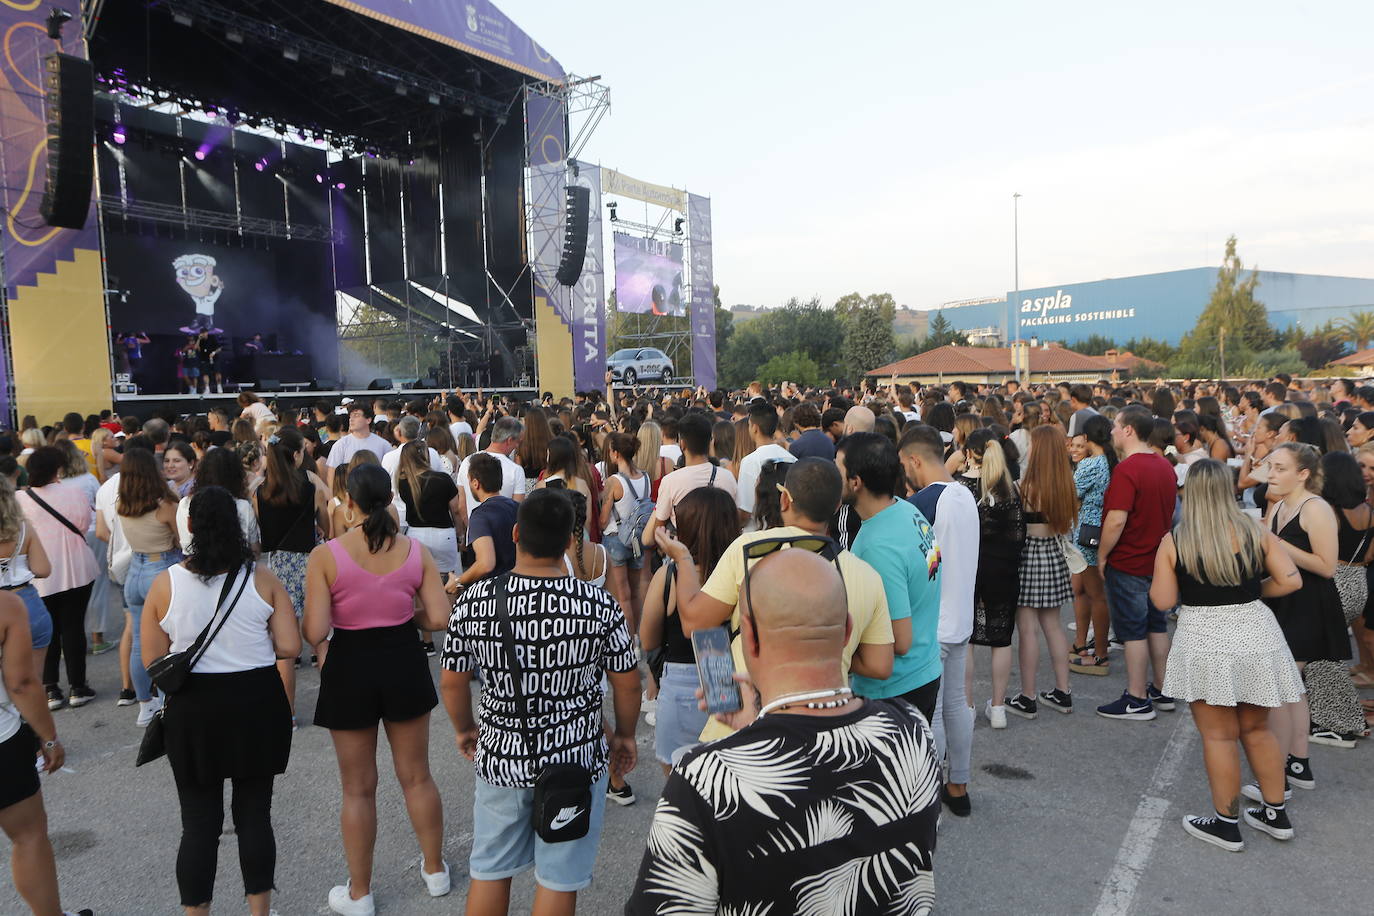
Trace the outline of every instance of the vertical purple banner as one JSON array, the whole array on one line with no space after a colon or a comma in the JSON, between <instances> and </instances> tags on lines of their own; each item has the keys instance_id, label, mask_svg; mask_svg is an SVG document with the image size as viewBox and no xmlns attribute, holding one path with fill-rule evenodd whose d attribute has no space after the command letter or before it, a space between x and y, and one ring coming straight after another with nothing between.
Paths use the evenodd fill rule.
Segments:
<instances>
[{"instance_id":1,"label":"vertical purple banner","mask_svg":"<svg viewBox=\"0 0 1374 916\"><path fill-rule=\"evenodd\" d=\"M709 198L693 194L688 194L688 228L691 293L691 320L693 344L693 373L697 385L713 390L717 385L716 354L716 335L712 254L712 236Z\"/></svg>"},{"instance_id":2,"label":"vertical purple banner","mask_svg":"<svg viewBox=\"0 0 1374 916\"><path fill-rule=\"evenodd\" d=\"M574 381L577 391L600 390L604 384L605 362L603 227L601 216L602 193L600 167L575 162L571 164L576 177L571 182L589 189L590 196L586 254L580 279L572 288L571 311L574 351Z\"/></svg>"},{"instance_id":3,"label":"vertical purple banner","mask_svg":"<svg viewBox=\"0 0 1374 916\"><path fill-rule=\"evenodd\" d=\"M566 106L561 100L528 90L526 97L526 152L530 178L529 213L530 252L529 256L536 296L544 297L552 304L565 322L570 324L566 306L566 295L561 296L554 277L561 256L562 242L562 224L565 210Z\"/></svg>"}]
</instances>

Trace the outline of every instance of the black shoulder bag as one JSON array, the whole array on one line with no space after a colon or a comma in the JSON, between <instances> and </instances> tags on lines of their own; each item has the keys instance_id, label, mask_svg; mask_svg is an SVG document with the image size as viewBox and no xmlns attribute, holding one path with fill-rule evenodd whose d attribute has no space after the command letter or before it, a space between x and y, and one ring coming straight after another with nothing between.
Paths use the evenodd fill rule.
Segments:
<instances>
[{"instance_id":1,"label":"black shoulder bag","mask_svg":"<svg viewBox=\"0 0 1374 916\"><path fill-rule=\"evenodd\" d=\"M65 527L79 538L85 541L85 533L78 528L68 519L36 494L31 487L25 487L24 491L36 504L62 523Z\"/></svg>"},{"instance_id":2,"label":"black shoulder bag","mask_svg":"<svg viewBox=\"0 0 1374 916\"><path fill-rule=\"evenodd\" d=\"M592 800L591 791L591 773L580 764L556 763L543 766L536 775L533 796L532 825L538 837L548 844L583 838L589 831ZM536 765L539 757L537 740L528 720L529 709L522 685L523 670L516 651L512 625L506 606L509 575L504 575L497 579L495 589L496 613L502 625L502 636L509 664L520 727L532 764Z\"/></svg>"}]
</instances>

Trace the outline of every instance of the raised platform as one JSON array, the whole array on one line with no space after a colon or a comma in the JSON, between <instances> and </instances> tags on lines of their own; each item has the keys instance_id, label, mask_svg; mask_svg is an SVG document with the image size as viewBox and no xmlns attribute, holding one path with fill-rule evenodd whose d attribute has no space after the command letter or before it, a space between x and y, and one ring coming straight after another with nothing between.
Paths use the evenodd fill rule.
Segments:
<instances>
[{"instance_id":1,"label":"raised platform","mask_svg":"<svg viewBox=\"0 0 1374 916\"><path fill-rule=\"evenodd\" d=\"M232 416L238 414L237 399L238 391L221 394L160 394L116 395L114 399L116 412L122 416L133 415L145 420L157 413L170 411L180 415L205 413L216 406L230 408ZM355 389L322 391L294 391L254 392L266 402L275 402L287 408L306 407L321 399L336 405L345 396L361 401L379 397L408 400L415 397L429 399L435 396L448 396L450 389L393 389L382 390ZM539 391L533 388L498 388L482 390L482 395L501 394L527 399L538 397ZM474 392L464 392L470 399Z\"/></svg>"}]
</instances>

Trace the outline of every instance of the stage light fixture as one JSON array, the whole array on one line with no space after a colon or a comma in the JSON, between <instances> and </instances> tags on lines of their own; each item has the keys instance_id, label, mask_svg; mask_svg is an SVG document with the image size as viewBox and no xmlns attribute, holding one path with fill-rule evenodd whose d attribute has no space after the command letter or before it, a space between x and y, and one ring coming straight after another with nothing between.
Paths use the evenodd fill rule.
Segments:
<instances>
[{"instance_id":1,"label":"stage light fixture","mask_svg":"<svg viewBox=\"0 0 1374 916\"><path fill-rule=\"evenodd\" d=\"M264 157L257 160L254 164L255 170L259 172L264 172L267 168L269 164L268 160Z\"/></svg>"},{"instance_id":2,"label":"stage light fixture","mask_svg":"<svg viewBox=\"0 0 1374 916\"><path fill-rule=\"evenodd\" d=\"M299 50L293 47L284 47L282 51L283 58L290 61L298 61L300 57L300 53Z\"/></svg>"},{"instance_id":3,"label":"stage light fixture","mask_svg":"<svg viewBox=\"0 0 1374 916\"><path fill-rule=\"evenodd\" d=\"M67 10L57 7L53 7L46 21L46 28L48 37L59 42L62 36L62 29L64 24L73 18L72 14Z\"/></svg>"},{"instance_id":4,"label":"stage light fixture","mask_svg":"<svg viewBox=\"0 0 1374 916\"><path fill-rule=\"evenodd\" d=\"M394 90L396 95L403 96L407 95L408 91L407 87L404 85L399 83L395 85Z\"/></svg>"},{"instance_id":5,"label":"stage light fixture","mask_svg":"<svg viewBox=\"0 0 1374 916\"><path fill-rule=\"evenodd\" d=\"M207 156L207 152L203 149L197 149L194 154L194 158L198 161L204 161Z\"/></svg>"},{"instance_id":6,"label":"stage light fixture","mask_svg":"<svg viewBox=\"0 0 1374 916\"><path fill-rule=\"evenodd\" d=\"M122 146L127 140L127 134L123 124L118 124L113 129L112 134L112 138L115 143Z\"/></svg>"},{"instance_id":7,"label":"stage light fixture","mask_svg":"<svg viewBox=\"0 0 1374 916\"><path fill-rule=\"evenodd\" d=\"M498 127L505 126L508 120L505 115L497 116L495 120Z\"/></svg>"},{"instance_id":8,"label":"stage light fixture","mask_svg":"<svg viewBox=\"0 0 1374 916\"><path fill-rule=\"evenodd\" d=\"M440 105L440 96L436 93L431 92L428 96L428 100L431 105Z\"/></svg>"},{"instance_id":9,"label":"stage light fixture","mask_svg":"<svg viewBox=\"0 0 1374 916\"><path fill-rule=\"evenodd\" d=\"M190 14L180 11L173 12L173 21L178 24L184 26L189 27L194 24L194 19Z\"/></svg>"},{"instance_id":10,"label":"stage light fixture","mask_svg":"<svg viewBox=\"0 0 1374 916\"><path fill-rule=\"evenodd\" d=\"M323 174L316 173L314 177L317 183L322 184L324 180Z\"/></svg>"},{"instance_id":11,"label":"stage light fixture","mask_svg":"<svg viewBox=\"0 0 1374 916\"><path fill-rule=\"evenodd\" d=\"M676 218L674 225L674 234L681 234L683 230L683 226L685 221L683 218Z\"/></svg>"},{"instance_id":12,"label":"stage light fixture","mask_svg":"<svg viewBox=\"0 0 1374 916\"><path fill-rule=\"evenodd\" d=\"M607 204L608 210L610 211L609 216L609 220L612 222L618 222L617 203L612 202Z\"/></svg>"},{"instance_id":13,"label":"stage light fixture","mask_svg":"<svg viewBox=\"0 0 1374 916\"><path fill-rule=\"evenodd\" d=\"M341 191L346 190L346 183L344 182L340 181L335 184L335 188Z\"/></svg>"},{"instance_id":14,"label":"stage light fixture","mask_svg":"<svg viewBox=\"0 0 1374 916\"><path fill-rule=\"evenodd\" d=\"M475 114L475 109L471 103L467 103L463 105L461 112L465 116L470 117Z\"/></svg>"},{"instance_id":15,"label":"stage light fixture","mask_svg":"<svg viewBox=\"0 0 1374 916\"><path fill-rule=\"evenodd\" d=\"M241 44L244 42L244 37L242 33L236 30L231 29L226 31L225 36L226 40L232 43Z\"/></svg>"}]
</instances>

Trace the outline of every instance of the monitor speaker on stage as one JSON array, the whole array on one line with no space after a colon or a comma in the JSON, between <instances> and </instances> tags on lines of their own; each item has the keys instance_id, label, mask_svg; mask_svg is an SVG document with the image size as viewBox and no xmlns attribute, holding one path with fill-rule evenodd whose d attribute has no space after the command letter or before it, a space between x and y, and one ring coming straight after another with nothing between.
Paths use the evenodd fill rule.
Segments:
<instances>
[{"instance_id":1,"label":"monitor speaker on stage","mask_svg":"<svg viewBox=\"0 0 1374 916\"><path fill-rule=\"evenodd\" d=\"M389 378L377 378L370 381L366 390L375 391L389 391L393 389L393 381Z\"/></svg>"},{"instance_id":2,"label":"monitor speaker on stage","mask_svg":"<svg viewBox=\"0 0 1374 916\"><path fill-rule=\"evenodd\" d=\"M316 378L312 382L309 390L318 392L323 391L331 391L338 390L338 384L336 379Z\"/></svg>"},{"instance_id":3,"label":"monitor speaker on stage","mask_svg":"<svg viewBox=\"0 0 1374 916\"><path fill-rule=\"evenodd\" d=\"M68 54L54 53L44 57L45 89L48 112L47 135L48 156L41 215L48 225L72 229L84 228L90 206L94 167L94 85L93 68L89 61Z\"/></svg>"},{"instance_id":4,"label":"monitor speaker on stage","mask_svg":"<svg viewBox=\"0 0 1374 916\"><path fill-rule=\"evenodd\" d=\"M278 391L282 390L282 382L278 379L266 378L262 378L257 380L257 391Z\"/></svg>"},{"instance_id":5,"label":"monitor speaker on stage","mask_svg":"<svg viewBox=\"0 0 1374 916\"><path fill-rule=\"evenodd\" d=\"M590 204L590 188L578 185L571 185L566 188L565 244L556 275L557 282L564 286L573 286L581 276L587 247Z\"/></svg>"}]
</instances>

